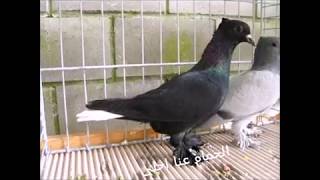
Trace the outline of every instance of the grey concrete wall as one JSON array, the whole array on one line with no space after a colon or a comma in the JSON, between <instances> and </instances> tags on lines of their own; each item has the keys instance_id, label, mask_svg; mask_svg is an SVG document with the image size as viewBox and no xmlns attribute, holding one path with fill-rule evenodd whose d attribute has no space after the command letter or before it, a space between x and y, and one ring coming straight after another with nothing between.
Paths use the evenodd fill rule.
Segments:
<instances>
[{"instance_id":1,"label":"grey concrete wall","mask_svg":"<svg viewBox=\"0 0 320 180\"><path fill-rule=\"evenodd\" d=\"M83 21L84 57L82 55L81 28L79 12L69 11L63 11L61 19L64 67L82 66L83 57L87 66L98 65L103 65L102 34L102 22L105 27L105 60L107 65L123 64L122 43L122 34L121 17L119 12L106 12L104 20L99 13L85 13ZM196 22L197 31L195 35L197 40L195 45L193 38L193 28L194 18L190 11L190 1L181 6L180 25L180 53L181 61L192 61L194 57L193 47L197 47L196 58L198 60L216 28L220 22L222 16L208 16L204 2L197 2L197 9ZM49 134L65 133L65 117L62 86L62 76L60 71L53 72L43 72L45 110L48 130ZM40 58L41 68L61 67L61 59L59 29L59 19L54 13L52 17L41 16L41 41ZM70 133L85 131L85 124L76 122L75 115L84 109L84 91L82 71L65 71L67 115ZM125 7L127 11L124 19L125 33L126 63L131 64L141 63L141 16L133 11L140 11L140 4L133 1L126 1ZM153 1L148 1L145 5L145 10L150 12L144 15L145 63L160 63L160 39L158 4ZM163 62L177 62L177 35L176 20L175 9L175 4L170 1L162 1L163 10L171 13L163 15ZM126 68L127 74L127 96L131 97L161 85L160 76L160 67L145 67L145 74L146 78L144 86L141 80L142 68ZM88 100L104 98L103 69L86 71ZM123 68L106 69L107 91L107 97L124 97L123 78ZM252 60L252 50L250 45L243 43L234 51L234 60ZM125 123L129 123L129 129L143 128L142 124L132 122L112 120L108 125L111 129L124 129ZM248 5L247 10L243 12L242 20L248 22L252 28L252 18L246 17L252 9L247 1L240 1L244 7ZM118 11L122 1L113 0L105 2L110 11ZM102 131L105 127L105 122L89 123L90 131ZM100 8L100 1L84 2L84 9L95 10ZM63 1L63 9L72 10L77 10L78 2L70 1ZM164 76L168 76L178 72L176 67L163 67ZM232 71L249 69L250 65L232 65ZM255 38L258 39L260 35L260 23L258 19L255 23ZM181 66L181 72L188 70L191 66ZM230 7L227 12L231 15L234 10ZM41 9L45 8L45 3L41 2ZM267 24L273 25L275 21L268 21ZM217 4L213 4L212 8L216 8L218 14ZM53 1L54 10L57 2Z\"/></svg>"},{"instance_id":2,"label":"grey concrete wall","mask_svg":"<svg viewBox=\"0 0 320 180\"><path fill-rule=\"evenodd\" d=\"M242 16L252 16L252 0L233 0L229 1L217 0L195 0L195 12L201 14L208 14L210 13L214 15L236 15L240 14ZM160 9L165 12L176 13L177 11L176 0L144 0L143 4L143 8L145 12L160 12ZM88 11L97 11L101 10L102 4L100 0L84 0L82 4L83 10ZM141 0L124 0L124 11L135 12L140 12L141 8ZM104 11L121 11L121 0L105 0L103 3ZM179 0L178 2L179 12L184 13L193 13L193 0ZM61 1L61 10L80 10L80 0L69 0L67 1ZM57 11L59 4L59 0L52 0L52 11ZM41 0L41 11L46 11L45 4L51 1L46 2L46 0ZM238 2L240 7L238 13Z\"/></svg>"},{"instance_id":3,"label":"grey concrete wall","mask_svg":"<svg viewBox=\"0 0 320 180\"><path fill-rule=\"evenodd\" d=\"M192 0L179 0L177 5L177 0L144 0L143 4L143 8L146 13L151 12L160 12L160 10L164 12L173 13L179 12L182 13L193 13L195 10L195 13L200 14L224 15L231 16L243 16L252 17L252 0L195 0L194 4ZM102 6L101 0L83 0L82 6L84 11L100 11ZM124 0L124 5L123 7L125 12L140 12L141 8L141 0ZM103 5L103 9L106 11L110 11L117 12L121 11L121 0L104 0ZM80 9L80 0L71 0L65 1L61 0L61 10L76 11ZM40 11L43 12L47 11L47 5L51 1L52 7L52 11L55 12L58 10L59 4L58 0L40 0ZM279 15L274 13L280 12L278 6L269 6L262 12L264 17ZM261 15L261 2L256 2L256 14L259 19ZM264 0L264 3L268 3L275 4L280 3L280 0Z\"/></svg>"}]
</instances>

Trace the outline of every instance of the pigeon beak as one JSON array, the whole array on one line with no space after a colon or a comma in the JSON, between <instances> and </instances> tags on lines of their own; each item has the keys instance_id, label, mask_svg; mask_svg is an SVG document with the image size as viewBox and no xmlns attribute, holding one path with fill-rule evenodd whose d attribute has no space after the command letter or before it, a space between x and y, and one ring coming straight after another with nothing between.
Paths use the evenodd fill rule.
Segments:
<instances>
[{"instance_id":1,"label":"pigeon beak","mask_svg":"<svg viewBox=\"0 0 320 180\"><path fill-rule=\"evenodd\" d=\"M255 43L251 35L252 34L248 34L246 37L246 41L253 46L255 46Z\"/></svg>"}]
</instances>

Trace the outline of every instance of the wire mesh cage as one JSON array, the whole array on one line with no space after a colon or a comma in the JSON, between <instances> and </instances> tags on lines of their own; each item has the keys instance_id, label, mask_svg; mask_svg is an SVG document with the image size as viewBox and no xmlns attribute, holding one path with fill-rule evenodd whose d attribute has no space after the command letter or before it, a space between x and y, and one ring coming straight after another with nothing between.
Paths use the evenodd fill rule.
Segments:
<instances>
[{"instance_id":1,"label":"wire mesh cage","mask_svg":"<svg viewBox=\"0 0 320 180\"><path fill-rule=\"evenodd\" d=\"M166 80L191 68L200 58L203 50L221 21L223 16L241 20L249 24L253 35L256 40L261 36L280 36L280 0L262 0L258 1L250 0L188 0L40 0L41 40L40 95L40 119L41 125L40 136L42 156L63 152L76 152L82 150L140 142L147 142L167 138L154 132L149 125L136 122L114 120L103 122L86 122L80 123L76 121L76 114L83 110L87 102L95 99L121 97L131 97L159 86ZM237 74L250 68L253 57L254 48L245 44L240 44L234 51L231 68L231 74ZM48 172L42 172L43 176L49 176Z\"/></svg>"}]
</instances>

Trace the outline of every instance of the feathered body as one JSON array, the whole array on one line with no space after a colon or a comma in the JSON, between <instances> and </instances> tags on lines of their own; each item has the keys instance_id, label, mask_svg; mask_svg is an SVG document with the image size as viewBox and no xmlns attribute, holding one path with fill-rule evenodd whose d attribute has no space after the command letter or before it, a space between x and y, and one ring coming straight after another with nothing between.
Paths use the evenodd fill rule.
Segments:
<instances>
[{"instance_id":1,"label":"feathered body","mask_svg":"<svg viewBox=\"0 0 320 180\"><path fill-rule=\"evenodd\" d=\"M228 77L208 70L206 71L187 73L172 81L144 94L137 96L131 99L118 99L100 100L94 101L86 106L90 109L101 110L123 115L123 118L143 122L150 122L152 127L158 132L166 134L175 134L197 125L197 122L201 123L216 112L221 106L225 95L228 82Z\"/></svg>"},{"instance_id":2,"label":"feathered body","mask_svg":"<svg viewBox=\"0 0 320 180\"><path fill-rule=\"evenodd\" d=\"M189 149L200 146L198 144L190 143L186 135L194 128L205 122L219 110L224 101L228 88L229 80L230 62L234 48L241 42L248 42L253 43L251 38L247 37L250 33L250 29L248 25L241 21L225 19L225 17L205 50L200 61L196 66L200 66L202 69L193 69L176 77L157 88L132 98L126 99L113 99L95 100L86 105L89 110L100 110L122 116L123 118L141 122L149 122L153 129L160 133L171 135L171 143L176 149L174 154L179 158L190 157ZM94 117L95 113L85 112L78 115L80 120L88 120Z\"/></svg>"},{"instance_id":3,"label":"feathered body","mask_svg":"<svg viewBox=\"0 0 320 180\"><path fill-rule=\"evenodd\" d=\"M280 39L276 37L260 37L254 56L254 62L250 70L235 76L231 77L229 92L221 108L217 114L210 118L211 119L199 127L209 127L218 122L222 123L226 120L233 120L233 125L232 130L237 137L237 138L242 149L255 143L249 138L247 138L247 134L251 134L247 128L247 126L254 117L260 113L265 111L272 107L280 99ZM242 132L246 132L245 136Z\"/></svg>"}]
</instances>

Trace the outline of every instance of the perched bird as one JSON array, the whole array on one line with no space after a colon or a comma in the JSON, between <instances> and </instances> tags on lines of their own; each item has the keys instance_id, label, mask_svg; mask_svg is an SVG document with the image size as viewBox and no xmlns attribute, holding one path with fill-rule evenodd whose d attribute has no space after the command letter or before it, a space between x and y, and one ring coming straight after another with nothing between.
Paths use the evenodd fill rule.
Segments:
<instances>
[{"instance_id":1,"label":"perched bird","mask_svg":"<svg viewBox=\"0 0 320 180\"><path fill-rule=\"evenodd\" d=\"M276 37L260 37L254 55L254 61L250 70L235 76L231 77L228 95L227 95L223 105L218 112L208 121L200 126L198 127L209 127L213 125L225 122L231 119L232 125L232 131L235 136L235 142L243 149L249 147L256 147L262 143L254 140L249 136L256 133L260 133L258 130L254 131L246 126L259 114L268 110L280 99L280 38Z\"/></svg>"},{"instance_id":2,"label":"perched bird","mask_svg":"<svg viewBox=\"0 0 320 180\"><path fill-rule=\"evenodd\" d=\"M223 18L218 28L204 51L201 59L196 66L201 70L192 69L174 78L155 89L131 98L117 98L91 101L85 106L89 109L77 115L78 121L99 120L106 120L116 118L123 118L141 122L149 122L152 128L157 132L170 135L170 142L175 148L173 153L176 158L182 160L189 157L190 164L194 164L194 158L199 152L200 146L203 145L199 138L190 133L193 128L206 121L217 112L222 105L228 89L229 79L230 63L234 49L240 42L247 42L253 45L255 44L250 35L250 27L245 22Z\"/></svg>"}]
</instances>

